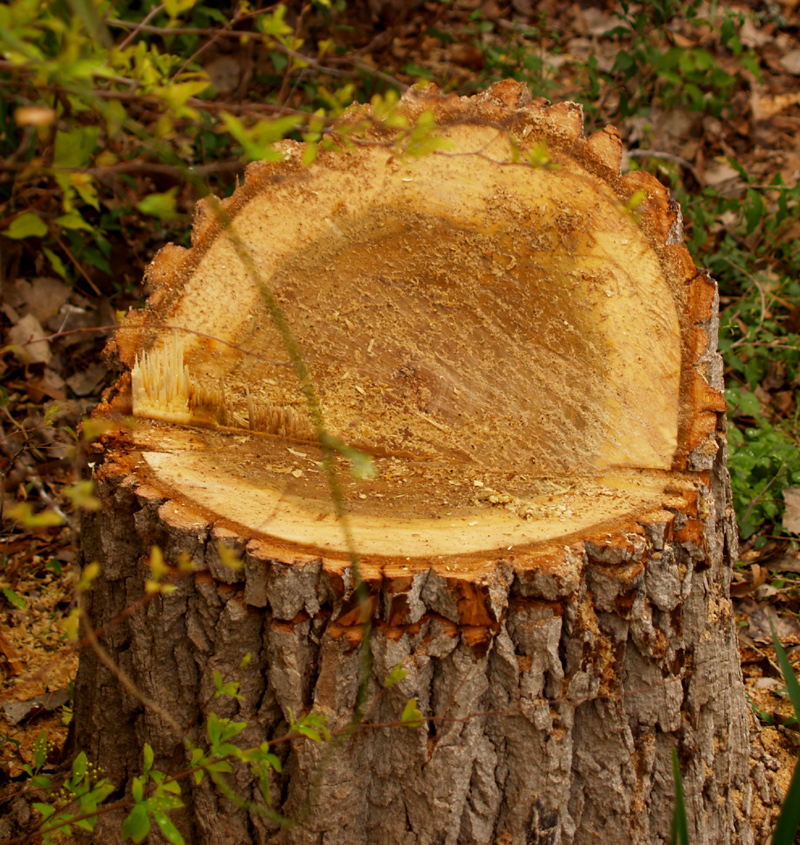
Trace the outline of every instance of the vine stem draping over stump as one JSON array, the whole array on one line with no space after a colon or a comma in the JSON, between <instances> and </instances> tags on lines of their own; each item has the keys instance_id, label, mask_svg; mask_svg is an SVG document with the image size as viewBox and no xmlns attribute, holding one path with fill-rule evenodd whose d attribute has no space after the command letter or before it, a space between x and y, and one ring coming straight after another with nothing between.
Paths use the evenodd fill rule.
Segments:
<instances>
[{"instance_id":1,"label":"vine stem draping over stump","mask_svg":"<svg viewBox=\"0 0 800 845\"><path fill-rule=\"evenodd\" d=\"M93 626L105 625L143 597L152 546L182 573L173 586L106 630L100 641L144 695L131 695L90 648L84 651L76 687L72 742L124 784L141 769L143 743L150 742L159 769L176 773L189 765L182 738L162 717L166 710L201 747L210 713L248 723L236 741L247 748L286 734L291 718L315 709L335 733L349 726L358 702L366 622L371 623L365 721L340 743L283 742L271 749L283 760L269 790L274 810L298 823L282 827L270 814L252 771L237 762L226 783L248 806L231 802L209 778L181 780L185 807L172 815L188 842L371 845L665 842L673 810L672 749L679 751L693 844L749 843L748 724L728 585L736 538L728 477L715 283L695 267L682 243L680 212L654 177L639 172L620 176L621 142L612 128L585 138L580 106L532 101L525 87L508 80L471 99L440 95L432 88L405 95L392 129L372 121L369 106L348 112L354 143L303 167L304 145L284 141L282 162L250 165L245 184L221 208L201 202L189 251L168 245L150 266L148 307L127 317L112 347L126 370L95 413L114 427L93 445L94 476L104 508L84 519L83 555L103 568L84 604ZM372 456L375 478L349 474L347 448L336 460L357 568L328 485L329 446L340 442ZM430 113L439 147L425 156L410 156ZM392 727L411 697L428 719L420 727ZM239 698L215 697L214 673L239 682ZM299 358L275 311L283 315L308 372L298 381ZM407 675L389 689L381 686L397 664ZM113 824L104 817L96 837L108 836ZM321 413L330 436L318 440Z\"/></svg>"}]
</instances>

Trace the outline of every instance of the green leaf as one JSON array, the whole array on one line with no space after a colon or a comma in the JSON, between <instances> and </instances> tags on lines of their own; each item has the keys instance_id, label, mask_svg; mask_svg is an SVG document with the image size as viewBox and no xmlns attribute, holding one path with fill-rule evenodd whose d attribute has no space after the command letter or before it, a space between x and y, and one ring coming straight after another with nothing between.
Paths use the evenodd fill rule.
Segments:
<instances>
[{"instance_id":1,"label":"green leaf","mask_svg":"<svg viewBox=\"0 0 800 845\"><path fill-rule=\"evenodd\" d=\"M64 489L64 493L71 501L75 508L90 511L96 511L100 509L102 505L99 499L94 496L94 482L88 478L77 482L77 484Z\"/></svg>"},{"instance_id":2,"label":"green leaf","mask_svg":"<svg viewBox=\"0 0 800 845\"><path fill-rule=\"evenodd\" d=\"M37 771L42 767L46 760L48 755L49 746L46 732L42 731L38 736L33 746L34 758L34 764Z\"/></svg>"},{"instance_id":3,"label":"green leaf","mask_svg":"<svg viewBox=\"0 0 800 845\"><path fill-rule=\"evenodd\" d=\"M84 202L99 211L100 207L96 189L91 176L87 173L76 172L71 174L70 184L77 192Z\"/></svg>"},{"instance_id":4,"label":"green leaf","mask_svg":"<svg viewBox=\"0 0 800 845\"><path fill-rule=\"evenodd\" d=\"M193 116L198 114L194 109L185 107L187 100L196 96L208 89L211 83L208 79L200 79L170 85L160 89L156 92L159 96L175 114L176 117Z\"/></svg>"},{"instance_id":5,"label":"green leaf","mask_svg":"<svg viewBox=\"0 0 800 845\"><path fill-rule=\"evenodd\" d=\"M183 837L165 813L158 811L152 812L152 817L159 827L162 833L168 841L174 845L185 845Z\"/></svg>"},{"instance_id":6,"label":"green leaf","mask_svg":"<svg viewBox=\"0 0 800 845\"><path fill-rule=\"evenodd\" d=\"M164 0L164 7L171 19L175 19L184 12L196 6L197 0Z\"/></svg>"},{"instance_id":7,"label":"green leaf","mask_svg":"<svg viewBox=\"0 0 800 845\"><path fill-rule=\"evenodd\" d=\"M83 22L91 36L95 40L100 42L104 48L108 48L112 46L112 40L99 13L99 4L94 0L70 0L70 5L73 11Z\"/></svg>"},{"instance_id":8,"label":"green leaf","mask_svg":"<svg viewBox=\"0 0 800 845\"><path fill-rule=\"evenodd\" d=\"M32 212L28 212L19 216L11 223L9 227L0 233L9 238L16 239L23 239L29 237L44 237L48 232L48 228L44 221L36 214Z\"/></svg>"},{"instance_id":9,"label":"green leaf","mask_svg":"<svg viewBox=\"0 0 800 845\"><path fill-rule=\"evenodd\" d=\"M284 156L273 146L274 142L282 139L290 132L296 128L298 121L296 117L290 116L268 120L264 119L260 120L251 127L247 127L238 117L228 113L221 113L221 119L231 136L242 145L246 157L251 160L282 161Z\"/></svg>"},{"instance_id":10,"label":"green leaf","mask_svg":"<svg viewBox=\"0 0 800 845\"><path fill-rule=\"evenodd\" d=\"M43 247L43 252L47 258L55 272L62 278L67 279L68 275L66 268L59 256L47 247Z\"/></svg>"},{"instance_id":11,"label":"green leaf","mask_svg":"<svg viewBox=\"0 0 800 845\"><path fill-rule=\"evenodd\" d=\"M14 607L21 610L26 610L28 606L25 599L9 588L3 587L2 590L3 594L9 603Z\"/></svg>"},{"instance_id":12,"label":"green leaf","mask_svg":"<svg viewBox=\"0 0 800 845\"><path fill-rule=\"evenodd\" d=\"M152 768L154 760L154 753L150 743L145 743L143 750L143 758L144 774L148 773Z\"/></svg>"},{"instance_id":13,"label":"green leaf","mask_svg":"<svg viewBox=\"0 0 800 845\"><path fill-rule=\"evenodd\" d=\"M130 838L136 843L140 843L146 838L150 831L151 825L148 816L146 804L137 804L123 822L120 831L122 838Z\"/></svg>"},{"instance_id":14,"label":"green leaf","mask_svg":"<svg viewBox=\"0 0 800 845\"><path fill-rule=\"evenodd\" d=\"M31 805L44 817L42 818L47 819L51 817L55 811L54 807L48 804L37 802L35 802Z\"/></svg>"},{"instance_id":15,"label":"green leaf","mask_svg":"<svg viewBox=\"0 0 800 845\"><path fill-rule=\"evenodd\" d=\"M232 681L223 685L220 683L215 693L215 698L226 696L241 700L244 698L238 693L239 683L240 682Z\"/></svg>"},{"instance_id":16,"label":"green leaf","mask_svg":"<svg viewBox=\"0 0 800 845\"><path fill-rule=\"evenodd\" d=\"M401 720L404 725L411 728L418 728L424 723L424 717L418 707L416 698L412 698L407 702L402 715Z\"/></svg>"},{"instance_id":17,"label":"green leaf","mask_svg":"<svg viewBox=\"0 0 800 845\"><path fill-rule=\"evenodd\" d=\"M673 814L670 837L670 845L689 845L688 826L683 786L678 758L677 749L672 748L673 775L675 790L675 806Z\"/></svg>"},{"instance_id":18,"label":"green leaf","mask_svg":"<svg viewBox=\"0 0 800 845\"><path fill-rule=\"evenodd\" d=\"M60 216L53 221L60 227L73 230L82 230L94 233L95 229L78 213L73 211Z\"/></svg>"},{"instance_id":19,"label":"green leaf","mask_svg":"<svg viewBox=\"0 0 800 845\"><path fill-rule=\"evenodd\" d=\"M800 827L800 759L798 759L772 838L773 845L793 845L797 832ZM790 662L778 638L774 624L770 618L773 642L778 661L797 720L800 722L800 685Z\"/></svg>"},{"instance_id":20,"label":"green leaf","mask_svg":"<svg viewBox=\"0 0 800 845\"><path fill-rule=\"evenodd\" d=\"M53 163L56 168L80 168L88 164L97 145L100 128L96 126L87 126L57 133L55 141L55 149Z\"/></svg>"},{"instance_id":21,"label":"green leaf","mask_svg":"<svg viewBox=\"0 0 800 845\"><path fill-rule=\"evenodd\" d=\"M115 785L105 778L97 784L90 794L93 801L97 804L102 803L111 793L115 791Z\"/></svg>"},{"instance_id":22,"label":"green leaf","mask_svg":"<svg viewBox=\"0 0 800 845\"><path fill-rule=\"evenodd\" d=\"M221 540L219 540L216 547L222 565L234 571L242 570L243 562L237 555L235 551L231 549Z\"/></svg>"},{"instance_id":23,"label":"green leaf","mask_svg":"<svg viewBox=\"0 0 800 845\"><path fill-rule=\"evenodd\" d=\"M800 759L797 760L792 778L783 803L779 817L772 836L772 845L793 845L797 832L800 827Z\"/></svg>"},{"instance_id":24,"label":"green leaf","mask_svg":"<svg viewBox=\"0 0 800 845\"><path fill-rule=\"evenodd\" d=\"M62 524L63 520L58 514L52 511L43 511L39 513L34 513L30 502L21 502L7 510L7 515L23 524L27 528L35 529L58 526Z\"/></svg>"},{"instance_id":25,"label":"green leaf","mask_svg":"<svg viewBox=\"0 0 800 845\"><path fill-rule=\"evenodd\" d=\"M242 758L244 753L241 748L231 743L223 743L215 748L215 755L221 758L230 757Z\"/></svg>"},{"instance_id":26,"label":"green leaf","mask_svg":"<svg viewBox=\"0 0 800 845\"><path fill-rule=\"evenodd\" d=\"M318 150L316 141L306 140L306 142L302 160L303 167L307 167L316 160Z\"/></svg>"},{"instance_id":27,"label":"green leaf","mask_svg":"<svg viewBox=\"0 0 800 845\"><path fill-rule=\"evenodd\" d=\"M162 220L171 220L180 217L176 209L176 196L178 188L174 187L165 192L149 194L136 204L136 208L142 213L156 217Z\"/></svg>"},{"instance_id":28,"label":"green leaf","mask_svg":"<svg viewBox=\"0 0 800 845\"><path fill-rule=\"evenodd\" d=\"M80 752L74 760L72 768L72 777L75 782L82 780L86 773L88 765L88 759L85 752Z\"/></svg>"},{"instance_id":29,"label":"green leaf","mask_svg":"<svg viewBox=\"0 0 800 845\"><path fill-rule=\"evenodd\" d=\"M277 6L272 14L267 14L259 15L256 19L257 28L266 36L278 36L292 34L292 28L285 21L286 7L282 4Z\"/></svg>"},{"instance_id":30,"label":"green leaf","mask_svg":"<svg viewBox=\"0 0 800 845\"><path fill-rule=\"evenodd\" d=\"M220 743L222 735L222 724L218 716L212 712L209 716L207 729L212 745L216 746Z\"/></svg>"},{"instance_id":31,"label":"green leaf","mask_svg":"<svg viewBox=\"0 0 800 845\"><path fill-rule=\"evenodd\" d=\"M319 731L306 725L299 724L297 729L300 734L318 743L322 741L322 738Z\"/></svg>"},{"instance_id":32,"label":"green leaf","mask_svg":"<svg viewBox=\"0 0 800 845\"><path fill-rule=\"evenodd\" d=\"M403 679L407 676L407 671L402 666L402 664L397 664L391 672L384 682L384 687L388 689Z\"/></svg>"},{"instance_id":33,"label":"green leaf","mask_svg":"<svg viewBox=\"0 0 800 845\"><path fill-rule=\"evenodd\" d=\"M93 442L113 428L113 423L108 420L100 420L84 418L81 424L81 433L83 440L87 443Z\"/></svg>"},{"instance_id":34,"label":"green leaf","mask_svg":"<svg viewBox=\"0 0 800 845\"><path fill-rule=\"evenodd\" d=\"M773 644L775 649L779 665L787 687L787 691L795 711L795 715L800 722L800 685L795 674L792 666L779 640L772 620L770 619L772 631Z\"/></svg>"}]
</instances>

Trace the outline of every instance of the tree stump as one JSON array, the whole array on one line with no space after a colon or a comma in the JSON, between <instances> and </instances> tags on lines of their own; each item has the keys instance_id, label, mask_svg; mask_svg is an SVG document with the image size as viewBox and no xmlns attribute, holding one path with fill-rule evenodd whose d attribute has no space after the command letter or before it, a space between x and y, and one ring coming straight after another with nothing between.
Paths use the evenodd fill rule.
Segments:
<instances>
[{"instance_id":1,"label":"tree stump","mask_svg":"<svg viewBox=\"0 0 800 845\"><path fill-rule=\"evenodd\" d=\"M149 269L148 309L128 315L114 349L126 370L95 414L115 427L94 445L94 475L104 508L84 519L83 558L103 564L87 603L88 616L120 668L202 745L209 713L248 722L238 741L248 748L286 733L290 719L315 708L335 731L349 725L358 696L365 608L355 597L352 562L327 484L304 393L260 285L265 279L300 346L331 434L372 456L378 477L357 480L341 458L342 489L372 625L367 724L393 725L412 696L428 720L420 727L364 727L335 747L304 740L274 746L284 764L271 789L274 810L303 822L289 827L228 801L213 783L183 781L185 809L174 815L188 842L405 845L503 843L654 843L668 840L673 805L672 749L679 752L693 844L749 842L748 725L729 590L730 562L737 543L728 476L715 282L695 267L682 243L681 213L655 178L641 172L620 176L621 142L612 128L584 138L580 105L532 102L524 86L508 80L471 99L412 91L400 105L410 124L431 112L448 146L426 156L402 155L396 144L406 130L375 129L345 152L326 152L305 168L303 145L285 142L283 162L250 165L245 184L223 205L258 272L248 267L209 204L200 203L191 250L166 246ZM153 745L157 767L175 772L189 765L180 738L85 649L76 686L73 743L123 782L140 771L143 742ZM128 616L122 613L142 599L154 545L171 567L190 561L193 572ZM228 778L239 797L264 806L258 784L243 765ZM214 673L240 682L239 698L214 698ZM382 684L397 664L408 674L388 690Z\"/></svg>"}]
</instances>

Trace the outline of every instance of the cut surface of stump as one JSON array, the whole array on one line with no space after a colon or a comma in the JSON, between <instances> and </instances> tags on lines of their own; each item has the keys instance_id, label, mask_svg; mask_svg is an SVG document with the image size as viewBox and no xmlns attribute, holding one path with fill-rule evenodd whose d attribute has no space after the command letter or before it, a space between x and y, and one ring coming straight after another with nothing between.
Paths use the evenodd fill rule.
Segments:
<instances>
[{"instance_id":1,"label":"cut surface of stump","mask_svg":"<svg viewBox=\"0 0 800 845\"><path fill-rule=\"evenodd\" d=\"M84 555L103 564L103 577L88 600L93 625L104 624L142 595L149 546L159 545L171 566L190 559L195 573L106 634L110 649L132 678L198 736L209 709L250 722L246 734L256 744L277 734L289 716L315 707L341 728L353 714L364 609L353 597L354 573L302 385L265 290L274 298L303 356L330 435L371 457L376 477L355 478L340 459L344 500L373 619L373 693L398 662L409 674L375 704L375 721L393 722L413 695L427 716L454 718L416 730L364 730L324 762L314 744L286 747L276 809L304 822L285 829L253 809L234 808L209 784L186 789L182 826L193 842L441 843L666 841L672 808L671 748L680 748L695 842L747 842L747 724L728 589L729 556L736 542L727 475L714 282L694 266L682 242L680 214L656 179L642 173L620 177L621 143L613 128L584 138L580 107L531 102L524 87L507 81L470 100L413 92L401 104L409 122L431 110L447 145L420 158L402 155L400 133L376 128L347 152L330 152L303 168L303 145L285 142L281 163L250 165L245 183L223 206L238 246L209 202L200 205L190 250L167 246L151 266L149 307L130 315L116 337L115 353L128 369L97 412L117 425L97 446L95 475L106 509L85 519ZM74 740L110 769L135 775L144 740L164 759L180 752L180 738L123 691L89 652L79 674ZM253 654L240 699L207 704L213 670L235 673L244 653ZM234 778L243 798L264 802L244 768ZM228 567L220 543L242 558L242 569ZM101 739L97 731L112 720L124 727ZM213 814L225 814L230 832L214 829Z\"/></svg>"}]
</instances>

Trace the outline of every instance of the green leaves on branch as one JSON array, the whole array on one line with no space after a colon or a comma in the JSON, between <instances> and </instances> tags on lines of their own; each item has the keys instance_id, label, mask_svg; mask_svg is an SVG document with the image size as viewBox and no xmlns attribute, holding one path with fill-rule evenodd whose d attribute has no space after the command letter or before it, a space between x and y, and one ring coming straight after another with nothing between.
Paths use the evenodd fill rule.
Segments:
<instances>
[{"instance_id":1,"label":"green leaves on branch","mask_svg":"<svg viewBox=\"0 0 800 845\"><path fill-rule=\"evenodd\" d=\"M425 720L423 715L418 706L416 698L411 698L407 703L404 709L401 719L404 726L411 728L417 728L421 727Z\"/></svg>"},{"instance_id":2,"label":"green leaves on branch","mask_svg":"<svg viewBox=\"0 0 800 845\"><path fill-rule=\"evenodd\" d=\"M149 835L153 821L167 841L176 845L184 845L185 841L166 813L183 807L180 784L176 780L153 768L154 754L152 747L146 742L143 751L143 774L134 778L131 784L131 795L135 803L133 808L122 824L120 832L123 838L128 838L137 843L141 842Z\"/></svg>"},{"instance_id":3,"label":"green leaves on branch","mask_svg":"<svg viewBox=\"0 0 800 845\"><path fill-rule=\"evenodd\" d=\"M287 707L290 721L289 730L290 734L298 734L306 737L315 742L330 741L331 735L327 727L327 719L324 715L314 711L311 711L295 721L292 709Z\"/></svg>"},{"instance_id":4,"label":"green leaves on branch","mask_svg":"<svg viewBox=\"0 0 800 845\"><path fill-rule=\"evenodd\" d=\"M60 132L56 135L53 162L54 168L78 168L85 167L90 161L96 149L101 129L97 126L86 126Z\"/></svg>"},{"instance_id":5,"label":"green leaves on branch","mask_svg":"<svg viewBox=\"0 0 800 845\"><path fill-rule=\"evenodd\" d=\"M283 161L283 154L273 146L298 126L298 118L293 116L281 118L270 121L260 121L249 127L245 126L242 120L230 113L223 113L220 118L228 131L239 143L242 147L245 159L251 161Z\"/></svg>"},{"instance_id":6,"label":"green leaves on branch","mask_svg":"<svg viewBox=\"0 0 800 845\"><path fill-rule=\"evenodd\" d=\"M196 4L198 0L164 0L164 7L171 20L173 21L185 12L193 8Z\"/></svg>"},{"instance_id":7,"label":"green leaves on branch","mask_svg":"<svg viewBox=\"0 0 800 845\"><path fill-rule=\"evenodd\" d=\"M402 664L397 664L384 681L384 688L387 690L402 680L407 676L407 671L403 668Z\"/></svg>"},{"instance_id":8,"label":"green leaves on branch","mask_svg":"<svg viewBox=\"0 0 800 845\"><path fill-rule=\"evenodd\" d=\"M45 845L54 845L64 841L65 837L72 837L73 827L92 832L96 824L98 807L116 788L107 778L101 777L89 762L85 753L81 752L74 760L71 774L62 785L61 794L66 796L53 805L39 802L33 804L34 808L40 813L45 821L39 832ZM41 759L41 753L35 759Z\"/></svg>"},{"instance_id":9,"label":"green leaves on branch","mask_svg":"<svg viewBox=\"0 0 800 845\"><path fill-rule=\"evenodd\" d=\"M13 220L9 227L2 231L0 234L13 239L22 239L30 237L43 237L47 235L49 231L47 225L38 214L31 212L27 212L19 216Z\"/></svg>"},{"instance_id":10,"label":"green leaves on branch","mask_svg":"<svg viewBox=\"0 0 800 845\"><path fill-rule=\"evenodd\" d=\"M8 509L6 513L9 518L17 520L26 528L35 530L38 529L58 526L63 523L63 518L53 511L44 511L35 513L30 502L20 502Z\"/></svg>"},{"instance_id":11,"label":"green leaves on branch","mask_svg":"<svg viewBox=\"0 0 800 845\"><path fill-rule=\"evenodd\" d=\"M177 212L176 195L179 188L173 187L165 192L149 194L136 204L137 210L144 214L156 217L164 221L168 221L180 218L182 216Z\"/></svg>"},{"instance_id":12,"label":"green leaves on branch","mask_svg":"<svg viewBox=\"0 0 800 845\"><path fill-rule=\"evenodd\" d=\"M403 154L412 157L420 157L441 150L453 149L453 143L437 134L437 129L433 113L425 110L419 117L414 125L410 129L405 140L401 139L400 145Z\"/></svg>"},{"instance_id":13,"label":"green leaves on branch","mask_svg":"<svg viewBox=\"0 0 800 845\"><path fill-rule=\"evenodd\" d=\"M238 694L239 682L235 681L224 683L222 675L218 670L213 670L213 678L215 686L215 698L219 698L223 696L231 697L242 701L242 696Z\"/></svg>"}]
</instances>

